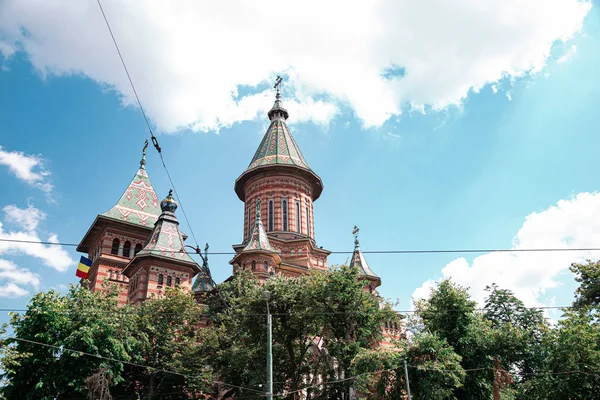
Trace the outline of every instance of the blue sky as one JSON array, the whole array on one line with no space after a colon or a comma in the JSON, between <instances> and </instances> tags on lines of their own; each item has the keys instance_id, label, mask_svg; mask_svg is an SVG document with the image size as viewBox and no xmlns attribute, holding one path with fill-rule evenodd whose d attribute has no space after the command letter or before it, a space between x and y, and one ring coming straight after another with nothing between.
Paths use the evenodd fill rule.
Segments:
<instances>
[{"instance_id":1,"label":"blue sky","mask_svg":"<svg viewBox=\"0 0 600 400\"><path fill-rule=\"evenodd\" d=\"M582 247L600 247L600 179L597 174L600 83L596 67L600 62L600 16L596 8L574 0L556 1L542 11L513 18L514 29L486 37L487 43L472 42L480 29L469 5L457 0L455 23L471 22L466 35L449 30L456 51L443 60L416 50L399 33L377 33L381 47L373 64L343 66L365 54L351 48L332 51L331 60L312 59L300 34L287 37L291 51L256 44L250 50L232 40L226 54L208 44L177 53L180 44L197 46L190 38L167 33L169 15L137 32L133 28L143 22L133 3L107 3L107 14L114 17L115 33L123 39L123 51L159 139L167 163L198 242L210 242L211 251L224 252L242 240L243 206L233 191L234 180L245 170L267 126L266 112L273 102L268 82L277 74L285 75L284 102L290 110L290 127L309 165L322 179L326 188L314 207L317 244L335 252L353 250L352 226L359 225L362 250ZM60 242L78 243L98 213L106 211L117 201L137 169L143 143L148 134L140 111L133 104L125 76L93 2L73 11L66 3L33 13L10 1L0 8L0 179L1 235L45 240L54 235ZM411 308L411 296L424 296L432 282L446 275L471 288L474 299L484 298L483 287L494 282L514 290L530 305L565 305L571 301L574 282L568 271L569 262L598 257L596 252L520 254L367 254L369 265L382 279L381 295L399 300L399 309ZM22 308L33 292L75 282L75 248L0 245L0 308ZM158 196L165 196L171 187L156 152L150 147L147 168ZM231 275L230 256L213 255L209 261L216 282ZM375 29L368 24L354 33L358 49L366 48ZM58 33L51 13L63 13L65 32L90 28L79 35ZM404 66L400 75L390 80L389 65ZM432 41L444 31L419 39L434 52ZM342 27L331 43L346 40L349 31ZM349 255L333 254L329 264L344 263ZM156 46L135 47L148 34ZM240 60L233 66L228 57L238 51ZM406 5L418 21L424 14ZM493 25L499 18L492 7L489 14ZM379 65L388 65L379 75L371 73ZM520 5L499 3L503 11ZM190 231L178 211L184 232ZM1 17L11 10L14 20ZM370 10L374 20L384 17ZM163 11L157 5L147 13Z\"/></svg>"}]
</instances>

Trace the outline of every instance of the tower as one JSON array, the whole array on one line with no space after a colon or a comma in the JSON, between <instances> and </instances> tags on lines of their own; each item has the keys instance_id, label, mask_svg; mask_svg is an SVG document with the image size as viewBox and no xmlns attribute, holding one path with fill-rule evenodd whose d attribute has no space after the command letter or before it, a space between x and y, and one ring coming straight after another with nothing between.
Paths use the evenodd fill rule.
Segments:
<instances>
[{"instance_id":1,"label":"tower","mask_svg":"<svg viewBox=\"0 0 600 400\"><path fill-rule=\"evenodd\" d=\"M148 142L146 141L138 170L120 199L110 210L98 215L78 246L77 251L87 253L89 258L92 262L88 277L91 291L102 290L102 282L110 282L119 284L119 305L127 303L128 280L123 274L123 270L129 262L143 247L148 240L153 227L161 212L158 199L145 169Z\"/></svg>"},{"instance_id":2,"label":"tower","mask_svg":"<svg viewBox=\"0 0 600 400\"><path fill-rule=\"evenodd\" d=\"M323 185L320 177L311 170L291 134L286 122L289 116L288 112L283 106L278 88L274 105L268 113L268 117L271 122L257 150L248 167L236 180L234 188L239 199L245 203L243 242L233 247L237 254L230 262L234 267L234 271L239 268L252 268L248 264L254 262L257 266L270 260L274 263L274 271L293 276L304 274L313 269L327 270L327 257L330 252L316 246L315 238L313 204L322 193ZM260 253L262 258L249 256L249 249L257 243L264 246ZM255 255L259 254L257 249L252 249ZM271 252L279 253L277 257Z\"/></svg>"},{"instance_id":3,"label":"tower","mask_svg":"<svg viewBox=\"0 0 600 400\"><path fill-rule=\"evenodd\" d=\"M350 268L357 268L359 272L359 280L366 282L364 288L372 294L381 284L381 280L371 269L368 264L360 247L358 233L359 235L359 228L355 225L353 230L354 240L354 249L350 263Z\"/></svg>"},{"instance_id":4,"label":"tower","mask_svg":"<svg viewBox=\"0 0 600 400\"><path fill-rule=\"evenodd\" d=\"M175 214L178 205L172 196L172 190L170 190L168 196L160 203L161 213L150 236L151 238L144 248L139 251L122 271L129 278L128 302L137 305L153 295L163 295L167 287L179 286L191 292L192 284L192 279L200 270L200 266L185 252L184 238L179 228L179 224Z\"/></svg>"}]
</instances>

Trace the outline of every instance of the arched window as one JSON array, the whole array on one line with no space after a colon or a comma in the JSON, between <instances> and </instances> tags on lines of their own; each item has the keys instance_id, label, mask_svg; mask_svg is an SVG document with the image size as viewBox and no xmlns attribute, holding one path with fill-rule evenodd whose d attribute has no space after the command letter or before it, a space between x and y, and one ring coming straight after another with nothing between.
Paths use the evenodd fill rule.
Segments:
<instances>
[{"instance_id":1,"label":"arched window","mask_svg":"<svg viewBox=\"0 0 600 400\"><path fill-rule=\"evenodd\" d=\"M251 264L251 270L254 271L255 271L256 265L256 261L253 260Z\"/></svg>"},{"instance_id":2,"label":"arched window","mask_svg":"<svg viewBox=\"0 0 600 400\"><path fill-rule=\"evenodd\" d=\"M267 271L268 269L268 262L266 261L264 261L264 270Z\"/></svg>"},{"instance_id":3,"label":"arched window","mask_svg":"<svg viewBox=\"0 0 600 400\"><path fill-rule=\"evenodd\" d=\"M134 256L137 255L140 250L142 250L142 245L141 243L137 243L134 250Z\"/></svg>"},{"instance_id":4,"label":"arched window","mask_svg":"<svg viewBox=\"0 0 600 400\"><path fill-rule=\"evenodd\" d=\"M299 233L301 233L301 222L300 207L300 203L297 201L296 200L295 207L295 211L296 231Z\"/></svg>"},{"instance_id":5,"label":"arched window","mask_svg":"<svg viewBox=\"0 0 600 400\"><path fill-rule=\"evenodd\" d=\"M306 212L307 230L307 235L309 236L311 235L311 231L310 220L309 206L307 204L306 208Z\"/></svg>"},{"instance_id":6,"label":"arched window","mask_svg":"<svg viewBox=\"0 0 600 400\"><path fill-rule=\"evenodd\" d=\"M175 284L178 285L180 285L180 279L178 276L175 280Z\"/></svg>"},{"instance_id":7,"label":"arched window","mask_svg":"<svg viewBox=\"0 0 600 400\"><path fill-rule=\"evenodd\" d=\"M131 246L131 242L127 241L125 241L123 249L123 256L126 257L130 257Z\"/></svg>"},{"instance_id":8,"label":"arched window","mask_svg":"<svg viewBox=\"0 0 600 400\"><path fill-rule=\"evenodd\" d=\"M162 274L159 274L158 277L158 285L163 285L163 282L164 278Z\"/></svg>"},{"instance_id":9,"label":"arched window","mask_svg":"<svg viewBox=\"0 0 600 400\"><path fill-rule=\"evenodd\" d=\"M167 286L171 286L172 284L172 278L171 276L167 276Z\"/></svg>"},{"instance_id":10,"label":"arched window","mask_svg":"<svg viewBox=\"0 0 600 400\"><path fill-rule=\"evenodd\" d=\"M109 280L112 280L113 278L113 271L111 270L109 270Z\"/></svg>"},{"instance_id":11,"label":"arched window","mask_svg":"<svg viewBox=\"0 0 600 400\"><path fill-rule=\"evenodd\" d=\"M247 212L247 227L248 225L247 232L248 237L250 237L252 231L251 218L251 211L252 207L249 206Z\"/></svg>"},{"instance_id":12,"label":"arched window","mask_svg":"<svg viewBox=\"0 0 600 400\"><path fill-rule=\"evenodd\" d=\"M287 232L288 228L288 202L285 198L282 201L282 230Z\"/></svg>"},{"instance_id":13,"label":"arched window","mask_svg":"<svg viewBox=\"0 0 600 400\"><path fill-rule=\"evenodd\" d=\"M117 280L118 282L119 278L119 271L115 271L115 280Z\"/></svg>"},{"instance_id":14,"label":"arched window","mask_svg":"<svg viewBox=\"0 0 600 400\"><path fill-rule=\"evenodd\" d=\"M116 255L118 255L119 250L120 242L118 238L114 238L116 239L113 239L111 250L111 254Z\"/></svg>"},{"instance_id":15,"label":"arched window","mask_svg":"<svg viewBox=\"0 0 600 400\"><path fill-rule=\"evenodd\" d=\"M274 209L273 200L269 200L268 203L268 231L273 231L274 229Z\"/></svg>"}]
</instances>

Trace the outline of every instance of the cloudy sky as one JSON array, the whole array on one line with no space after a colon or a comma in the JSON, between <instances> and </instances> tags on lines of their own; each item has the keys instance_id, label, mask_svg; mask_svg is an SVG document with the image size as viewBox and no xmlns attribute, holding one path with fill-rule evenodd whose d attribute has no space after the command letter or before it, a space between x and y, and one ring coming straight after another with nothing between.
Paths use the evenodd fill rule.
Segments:
<instances>
[{"instance_id":1,"label":"cloudy sky","mask_svg":"<svg viewBox=\"0 0 600 400\"><path fill-rule=\"evenodd\" d=\"M243 207L233 192L233 182L247 166L267 126L266 112L273 103L272 84L276 75L284 77L283 99L290 113L290 126L309 164L324 181L325 191L314 207L317 243L332 251L352 251L352 226L359 225L363 250L581 248L600 247L600 178L598 171L600 84L596 66L600 63L600 15L592 2L577 0L468 0L284 2L198 1L154 2L103 0L104 8L161 147L196 236L217 252L225 252L242 239ZM3 1L0 7L0 238L41 242L30 244L0 242L0 307L23 307L31 293L75 282L75 249L46 242L79 243L97 214L108 210L118 199L137 169L143 143L148 133L96 1ZM483 287L492 283L512 289L529 305L564 305L572 301L573 280L568 270L569 263L599 257L599 252L517 253L372 255L366 257L383 282L382 295L399 300L399 309L410 308L412 296L424 296L435 281L447 276L470 288L474 299L484 299ZM168 193L169 183L155 151L149 151L148 172L159 195ZM229 256L213 255L209 261L216 281L230 276ZM330 263L345 263L348 255L331 255Z\"/></svg>"}]
</instances>

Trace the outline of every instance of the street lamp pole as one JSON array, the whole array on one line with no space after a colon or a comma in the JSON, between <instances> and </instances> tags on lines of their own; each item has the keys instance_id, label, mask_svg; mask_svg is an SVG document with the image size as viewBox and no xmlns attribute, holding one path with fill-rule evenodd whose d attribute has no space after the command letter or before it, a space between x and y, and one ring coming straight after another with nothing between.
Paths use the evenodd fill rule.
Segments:
<instances>
[{"instance_id":1,"label":"street lamp pole","mask_svg":"<svg viewBox=\"0 0 600 400\"><path fill-rule=\"evenodd\" d=\"M267 309L267 371L266 369L267 377L267 385L266 400L273 400L273 391L272 376L273 372L272 359L272 317L270 313L269 306L270 292L263 292L263 299L265 300Z\"/></svg>"}]
</instances>

